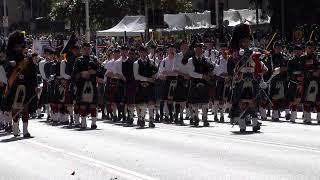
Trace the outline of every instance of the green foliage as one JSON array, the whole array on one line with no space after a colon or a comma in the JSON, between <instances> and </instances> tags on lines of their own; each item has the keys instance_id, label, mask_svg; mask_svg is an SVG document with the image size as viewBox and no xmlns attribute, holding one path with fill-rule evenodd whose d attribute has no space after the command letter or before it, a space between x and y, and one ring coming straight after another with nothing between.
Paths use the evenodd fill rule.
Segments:
<instances>
[{"instance_id":1,"label":"green foliage","mask_svg":"<svg viewBox=\"0 0 320 180\"><path fill-rule=\"evenodd\" d=\"M90 0L90 25L93 31L94 30L110 28L119 22L125 15L138 15L140 8L140 0ZM71 21L71 25L73 30L78 30L85 27L85 13L84 4L82 0L48 0L48 4L50 11L49 17L53 19L58 20ZM162 7L166 13L191 12L192 8L191 0L158 0Z\"/></svg>"}]
</instances>

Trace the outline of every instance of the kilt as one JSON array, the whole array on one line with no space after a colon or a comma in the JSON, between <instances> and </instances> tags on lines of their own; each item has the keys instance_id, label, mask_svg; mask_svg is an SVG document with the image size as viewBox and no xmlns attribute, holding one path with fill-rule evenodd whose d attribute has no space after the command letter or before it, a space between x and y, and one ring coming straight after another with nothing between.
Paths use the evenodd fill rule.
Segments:
<instances>
[{"instance_id":1,"label":"kilt","mask_svg":"<svg viewBox=\"0 0 320 180\"><path fill-rule=\"evenodd\" d=\"M190 87L190 80L186 79L185 80L182 76L178 76L178 81L175 93L174 100L176 102L186 102L188 100L188 96Z\"/></svg>"},{"instance_id":2,"label":"kilt","mask_svg":"<svg viewBox=\"0 0 320 180\"><path fill-rule=\"evenodd\" d=\"M215 85L214 100L217 101L221 101L225 100L225 82L224 78L217 76L216 77Z\"/></svg>"},{"instance_id":3,"label":"kilt","mask_svg":"<svg viewBox=\"0 0 320 180\"><path fill-rule=\"evenodd\" d=\"M77 82L76 99L76 104L79 105L86 105L97 104L97 86L95 81L91 80L85 80Z\"/></svg>"},{"instance_id":4,"label":"kilt","mask_svg":"<svg viewBox=\"0 0 320 180\"><path fill-rule=\"evenodd\" d=\"M155 83L155 99L156 101L160 101L164 100L165 96L164 98L165 94L165 89L166 81L162 80L156 80Z\"/></svg>"},{"instance_id":5,"label":"kilt","mask_svg":"<svg viewBox=\"0 0 320 180\"><path fill-rule=\"evenodd\" d=\"M293 80L290 80L288 86L288 90L286 96L289 102L290 101L301 101L301 100L303 97L304 90L303 77L300 77Z\"/></svg>"},{"instance_id":6,"label":"kilt","mask_svg":"<svg viewBox=\"0 0 320 180\"><path fill-rule=\"evenodd\" d=\"M270 91L270 95L273 100L279 100L284 99L286 94L287 94L287 82L285 80L281 80L280 79L272 81L271 80Z\"/></svg>"},{"instance_id":7,"label":"kilt","mask_svg":"<svg viewBox=\"0 0 320 180\"><path fill-rule=\"evenodd\" d=\"M167 100L171 100L171 102L174 98L175 93L177 85L177 77L175 76L168 76L165 83L165 90L164 99Z\"/></svg>"},{"instance_id":8,"label":"kilt","mask_svg":"<svg viewBox=\"0 0 320 180\"><path fill-rule=\"evenodd\" d=\"M123 80L111 78L108 78L107 83L105 87L106 91L105 93L106 93L105 99L107 103L124 103L125 101L125 85Z\"/></svg>"},{"instance_id":9,"label":"kilt","mask_svg":"<svg viewBox=\"0 0 320 180\"><path fill-rule=\"evenodd\" d=\"M314 103L319 100L319 81L316 81L318 80L314 78L306 81L305 79L304 84L305 89L303 99L304 102L310 102Z\"/></svg>"},{"instance_id":10,"label":"kilt","mask_svg":"<svg viewBox=\"0 0 320 180\"><path fill-rule=\"evenodd\" d=\"M154 91L155 84L153 83L142 81L137 81L137 85L136 98L136 104L142 104L150 102L154 102L155 100L155 89Z\"/></svg>"},{"instance_id":11,"label":"kilt","mask_svg":"<svg viewBox=\"0 0 320 180\"><path fill-rule=\"evenodd\" d=\"M215 97L216 83L217 80L216 79L212 79L208 81L208 88L209 94L208 98L211 100L214 100Z\"/></svg>"},{"instance_id":12,"label":"kilt","mask_svg":"<svg viewBox=\"0 0 320 180\"><path fill-rule=\"evenodd\" d=\"M104 98L105 88L105 84L99 83L98 82L97 89L98 89L97 94L98 99L97 100L97 104L100 106L104 104Z\"/></svg>"},{"instance_id":13,"label":"kilt","mask_svg":"<svg viewBox=\"0 0 320 180\"><path fill-rule=\"evenodd\" d=\"M48 97L49 93L48 95L49 87L49 85L47 81L43 81L43 85L40 97L39 104L40 106L43 105L50 103L48 102L49 98L48 100L49 96Z\"/></svg>"},{"instance_id":14,"label":"kilt","mask_svg":"<svg viewBox=\"0 0 320 180\"><path fill-rule=\"evenodd\" d=\"M209 93L208 82L202 79L197 79L193 78L192 80L191 78L191 84L189 94L189 103L192 104L209 103Z\"/></svg>"},{"instance_id":15,"label":"kilt","mask_svg":"<svg viewBox=\"0 0 320 180\"><path fill-rule=\"evenodd\" d=\"M54 98L52 98L52 102L58 104L73 104L73 85L71 82L71 80L60 79L56 79L55 81L54 94Z\"/></svg>"},{"instance_id":16,"label":"kilt","mask_svg":"<svg viewBox=\"0 0 320 180\"><path fill-rule=\"evenodd\" d=\"M56 92L55 94L55 89L57 81L58 80L53 80L49 82L48 81L47 88L47 100L48 98L47 102L50 103L48 104L55 103L57 102L57 98L55 96Z\"/></svg>"},{"instance_id":17,"label":"kilt","mask_svg":"<svg viewBox=\"0 0 320 180\"><path fill-rule=\"evenodd\" d=\"M136 88L136 81L132 80L134 81L126 82L125 87L125 101L127 105L130 105L135 104Z\"/></svg>"}]
</instances>

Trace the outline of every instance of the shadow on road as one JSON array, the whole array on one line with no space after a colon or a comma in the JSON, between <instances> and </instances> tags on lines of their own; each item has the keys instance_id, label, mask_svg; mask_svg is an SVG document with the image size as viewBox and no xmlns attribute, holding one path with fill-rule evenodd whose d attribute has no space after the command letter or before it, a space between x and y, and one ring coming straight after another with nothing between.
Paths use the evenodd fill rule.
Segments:
<instances>
[{"instance_id":1,"label":"shadow on road","mask_svg":"<svg viewBox=\"0 0 320 180\"><path fill-rule=\"evenodd\" d=\"M0 143L6 143L18 141L29 139L35 138L32 136L30 138L18 137L13 137L6 139L1 140Z\"/></svg>"},{"instance_id":2,"label":"shadow on road","mask_svg":"<svg viewBox=\"0 0 320 180\"><path fill-rule=\"evenodd\" d=\"M231 131L232 135L249 135L258 134L262 134L262 132L258 131L259 132L248 131L244 132L236 131Z\"/></svg>"}]
</instances>

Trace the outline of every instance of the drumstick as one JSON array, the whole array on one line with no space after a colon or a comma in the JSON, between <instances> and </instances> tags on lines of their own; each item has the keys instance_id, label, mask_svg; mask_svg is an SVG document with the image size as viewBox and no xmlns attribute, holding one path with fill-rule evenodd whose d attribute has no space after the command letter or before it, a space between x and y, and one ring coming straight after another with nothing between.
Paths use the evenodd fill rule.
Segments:
<instances>
[{"instance_id":1,"label":"drumstick","mask_svg":"<svg viewBox=\"0 0 320 180\"><path fill-rule=\"evenodd\" d=\"M309 41L312 41L312 37L314 33L314 29L311 33L310 38L309 36Z\"/></svg>"},{"instance_id":2,"label":"drumstick","mask_svg":"<svg viewBox=\"0 0 320 180\"><path fill-rule=\"evenodd\" d=\"M266 47L265 50L268 50L269 48L269 47L273 41L277 33L276 31L273 36Z\"/></svg>"}]
</instances>

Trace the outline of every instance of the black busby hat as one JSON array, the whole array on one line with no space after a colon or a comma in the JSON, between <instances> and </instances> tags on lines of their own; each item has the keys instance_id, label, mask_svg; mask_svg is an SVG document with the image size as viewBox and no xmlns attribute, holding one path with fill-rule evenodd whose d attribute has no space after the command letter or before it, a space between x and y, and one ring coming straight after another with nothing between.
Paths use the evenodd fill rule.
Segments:
<instances>
[{"instance_id":1,"label":"black busby hat","mask_svg":"<svg viewBox=\"0 0 320 180\"><path fill-rule=\"evenodd\" d=\"M7 53L7 55L13 54L15 53L14 49L17 44L22 44L24 46L26 45L25 34L25 32L21 31L15 31L13 32L9 35L7 47L6 51Z\"/></svg>"},{"instance_id":2,"label":"black busby hat","mask_svg":"<svg viewBox=\"0 0 320 180\"><path fill-rule=\"evenodd\" d=\"M241 23L241 24L235 26L233 30L232 37L231 42L230 40L229 48L238 50L240 49L239 45L240 41L247 38L252 39L252 36L250 26L246 24Z\"/></svg>"},{"instance_id":3,"label":"black busby hat","mask_svg":"<svg viewBox=\"0 0 320 180\"><path fill-rule=\"evenodd\" d=\"M74 32L73 32L64 48L62 49L61 54L63 54L67 53L72 49L76 48L76 49L80 48L78 43L78 39L75 34Z\"/></svg>"}]
</instances>

